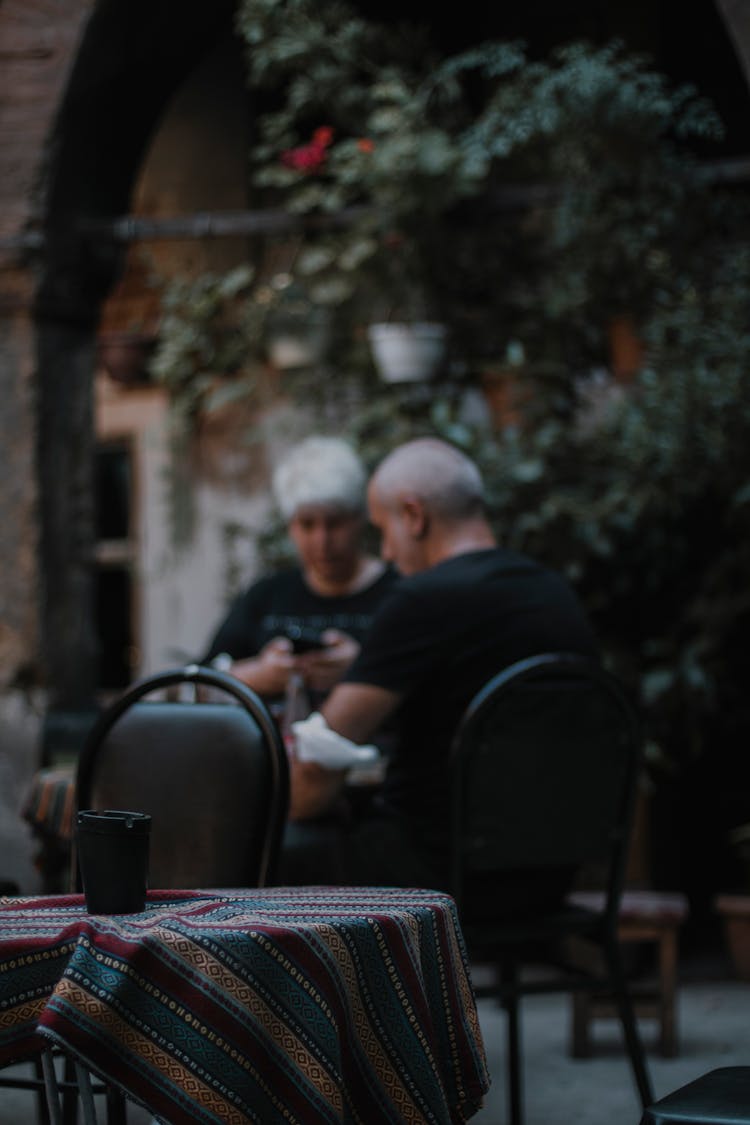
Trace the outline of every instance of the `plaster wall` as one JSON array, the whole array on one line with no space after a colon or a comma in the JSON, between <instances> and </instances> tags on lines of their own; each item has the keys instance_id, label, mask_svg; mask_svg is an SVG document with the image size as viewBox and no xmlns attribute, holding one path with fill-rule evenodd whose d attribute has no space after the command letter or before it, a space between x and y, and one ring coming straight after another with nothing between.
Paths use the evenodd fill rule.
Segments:
<instances>
[{"instance_id":1,"label":"plaster wall","mask_svg":"<svg viewBox=\"0 0 750 1125\"><path fill-rule=\"evenodd\" d=\"M250 453L231 423L216 426L207 463L185 466L186 478L179 487L189 490L193 533L183 547L174 546L167 400L160 387L122 388L101 373L96 384L96 434L99 441L128 438L134 471L134 547L136 659L132 674L146 674L201 655L232 594L258 571L254 540L263 525L269 504L264 444L260 442ZM156 218L210 210L242 209L247 206L247 116L245 83L239 44L228 35L210 52L175 93L164 112L145 155L133 191L131 213ZM128 329L154 330L159 320L159 286L173 276L188 277L204 271L220 272L248 259L251 249L247 239L192 239L145 240L130 246L121 278L103 305L100 332Z\"/></svg>"},{"instance_id":2,"label":"plaster wall","mask_svg":"<svg viewBox=\"0 0 750 1125\"><path fill-rule=\"evenodd\" d=\"M34 846L28 826L20 819L20 808L38 760L42 704L41 692L32 693L37 637L38 582L36 543L31 330L21 302L6 318L0 330L0 525L0 878L12 879L25 890L36 890L38 881L33 865ZM24 278L16 278L19 298L23 290Z\"/></svg>"},{"instance_id":3,"label":"plaster wall","mask_svg":"<svg viewBox=\"0 0 750 1125\"><path fill-rule=\"evenodd\" d=\"M133 472L133 537L136 598L134 629L138 651L134 675L142 675L200 657L230 598L260 571L254 543L266 520L269 507L264 453L246 453L248 474L237 484L199 483L192 489L190 498L194 508L194 535L182 548L173 542L169 478L170 460L167 399L158 388L123 389L102 374L96 386L96 427L98 440L126 439L131 449Z\"/></svg>"},{"instance_id":4,"label":"plaster wall","mask_svg":"<svg viewBox=\"0 0 750 1125\"><path fill-rule=\"evenodd\" d=\"M93 0L3 0L0 14L0 235L18 234L29 221L39 218L40 188L47 155L46 147L62 93L70 72L85 23L94 5Z\"/></svg>"},{"instance_id":5,"label":"plaster wall","mask_svg":"<svg viewBox=\"0 0 750 1125\"><path fill-rule=\"evenodd\" d=\"M43 692L31 688L36 677L39 595L34 442L34 347L30 311L35 282L33 267L14 242L40 219L41 186L48 154L47 143L85 22L93 5L92 0L4 0L0 10L0 481L0 731L0 877L16 881L24 891L33 893L40 885L32 860L36 847L19 811L30 780L38 764Z\"/></svg>"},{"instance_id":6,"label":"plaster wall","mask_svg":"<svg viewBox=\"0 0 750 1125\"><path fill-rule=\"evenodd\" d=\"M24 893L34 893L41 889L40 877L33 863L37 846L31 834L31 829L21 817L20 811L37 765L38 743L42 709L41 695L33 698L23 691L6 691L0 695L0 878L15 881Z\"/></svg>"}]
</instances>

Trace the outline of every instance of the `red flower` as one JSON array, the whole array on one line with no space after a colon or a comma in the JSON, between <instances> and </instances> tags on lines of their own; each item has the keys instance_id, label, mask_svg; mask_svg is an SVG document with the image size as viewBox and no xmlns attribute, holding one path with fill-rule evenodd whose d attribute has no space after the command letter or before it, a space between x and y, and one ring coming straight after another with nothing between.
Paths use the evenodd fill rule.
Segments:
<instances>
[{"instance_id":1,"label":"red flower","mask_svg":"<svg viewBox=\"0 0 750 1125\"><path fill-rule=\"evenodd\" d=\"M325 150L313 145L310 144L281 152L281 161L285 166L298 171L311 172L317 170L325 161L326 157Z\"/></svg>"},{"instance_id":2,"label":"red flower","mask_svg":"<svg viewBox=\"0 0 750 1125\"><path fill-rule=\"evenodd\" d=\"M372 153L375 148L374 142L369 138L360 138L357 142L357 148L364 153Z\"/></svg>"},{"instance_id":3,"label":"red flower","mask_svg":"<svg viewBox=\"0 0 750 1125\"><path fill-rule=\"evenodd\" d=\"M327 147L331 144L333 137L333 128L325 126L316 129L310 142L305 145L283 151L280 157L282 164L297 171L309 173L317 170L325 163Z\"/></svg>"},{"instance_id":4,"label":"red flower","mask_svg":"<svg viewBox=\"0 0 750 1125\"><path fill-rule=\"evenodd\" d=\"M326 148L331 144L334 132L332 128L328 126L324 126L316 129L313 134L312 144L319 148Z\"/></svg>"}]
</instances>

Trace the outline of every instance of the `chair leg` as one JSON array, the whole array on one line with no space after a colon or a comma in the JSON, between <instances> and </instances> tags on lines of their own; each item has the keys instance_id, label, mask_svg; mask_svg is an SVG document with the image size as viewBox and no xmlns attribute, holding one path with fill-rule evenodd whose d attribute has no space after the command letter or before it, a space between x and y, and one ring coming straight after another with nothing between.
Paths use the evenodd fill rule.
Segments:
<instances>
[{"instance_id":1,"label":"chair leg","mask_svg":"<svg viewBox=\"0 0 750 1125\"><path fill-rule=\"evenodd\" d=\"M619 1016L632 1069L643 1109L653 1102L654 1098L651 1082L647 1067L645 1053L636 1021L633 1005L627 983L618 942L615 937L606 941L605 953L609 970L612 990L616 1000Z\"/></svg>"},{"instance_id":2,"label":"chair leg","mask_svg":"<svg viewBox=\"0 0 750 1125\"><path fill-rule=\"evenodd\" d=\"M75 1063L74 1066L79 1093L83 1110L83 1116L85 1125L97 1125L97 1119L93 1095L91 1079L87 1070L80 1063Z\"/></svg>"},{"instance_id":3,"label":"chair leg","mask_svg":"<svg viewBox=\"0 0 750 1125\"><path fill-rule=\"evenodd\" d=\"M65 1087L63 1093L62 1125L78 1125L78 1092L76 1079L75 1066L71 1058L65 1055L64 1060L64 1077Z\"/></svg>"},{"instance_id":4,"label":"chair leg","mask_svg":"<svg viewBox=\"0 0 750 1125\"><path fill-rule=\"evenodd\" d=\"M107 1118L107 1125L127 1125L127 1103L123 1094L118 1090L108 1086L106 1092Z\"/></svg>"},{"instance_id":5,"label":"chair leg","mask_svg":"<svg viewBox=\"0 0 750 1125\"><path fill-rule=\"evenodd\" d=\"M572 1019L570 1052L572 1057L576 1059L588 1058L591 1053L590 1031L591 1009L591 998L588 993L580 991L573 994L572 1003Z\"/></svg>"},{"instance_id":6,"label":"chair leg","mask_svg":"<svg viewBox=\"0 0 750 1125\"><path fill-rule=\"evenodd\" d=\"M55 1072L53 1056L50 1051L45 1050L41 1057L41 1065L44 1077L47 1106L52 1125L62 1125L63 1118L61 1109L59 1089Z\"/></svg>"},{"instance_id":7,"label":"chair leg","mask_svg":"<svg viewBox=\"0 0 750 1125\"><path fill-rule=\"evenodd\" d=\"M508 960L501 966L501 975L507 1024L508 1101L510 1125L523 1125L522 1061L518 983L519 973L517 964L513 961Z\"/></svg>"},{"instance_id":8,"label":"chair leg","mask_svg":"<svg viewBox=\"0 0 750 1125\"><path fill-rule=\"evenodd\" d=\"M674 1058L678 1052L676 1024L677 935L675 927L664 932L659 943L660 1007L660 1053L667 1058Z\"/></svg>"},{"instance_id":9,"label":"chair leg","mask_svg":"<svg viewBox=\"0 0 750 1125\"><path fill-rule=\"evenodd\" d=\"M36 1094L37 1102L37 1125L50 1125L50 1117L48 1105L45 1095L45 1089L42 1084ZM43 1084L45 1079L43 1063L41 1057L35 1058L35 1076L38 1081Z\"/></svg>"}]
</instances>

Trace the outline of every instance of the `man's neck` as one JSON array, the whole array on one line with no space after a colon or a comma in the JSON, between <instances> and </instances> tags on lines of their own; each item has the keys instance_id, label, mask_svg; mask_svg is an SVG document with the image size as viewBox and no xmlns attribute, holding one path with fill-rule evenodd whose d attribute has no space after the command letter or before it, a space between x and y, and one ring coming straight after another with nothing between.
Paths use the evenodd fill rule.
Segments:
<instances>
[{"instance_id":1,"label":"man's neck","mask_svg":"<svg viewBox=\"0 0 750 1125\"><path fill-rule=\"evenodd\" d=\"M337 579L327 579L308 570L304 571L305 582L317 594L324 597L340 597L349 596L358 592L373 583L383 572L385 568L381 561L371 556L361 556L351 574Z\"/></svg>"},{"instance_id":2,"label":"man's neck","mask_svg":"<svg viewBox=\"0 0 750 1125\"><path fill-rule=\"evenodd\" d=\"M439 532L433 533L434 537L429 550L429 565L433 566L448 559L471 552L497 547L497 540L489 525L483 519L453 527L441 529Z\"/></svg>"}]
</instances>

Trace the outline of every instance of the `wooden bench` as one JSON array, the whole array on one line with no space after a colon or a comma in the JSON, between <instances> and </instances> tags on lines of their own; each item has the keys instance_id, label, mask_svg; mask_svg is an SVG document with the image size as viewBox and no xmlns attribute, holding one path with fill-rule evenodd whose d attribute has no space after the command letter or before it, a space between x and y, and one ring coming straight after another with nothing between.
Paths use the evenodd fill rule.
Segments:
<instances>
[{"instance_id":1,"label":"wooden bench","mask_svg":"<svg viewBox=\"0 0 750 1125\"><path fill-rule=\"evenodd\" d=\"M654 1018L660 1022L659 1049L663 1057L675 1057L678 1052L676 1013L678 930L688 914L688 901L682 893L633 890L623 893L620 906L619 937L622 942L654 943L658 946L657 973L654 985L645 989L633 988L633 996L637 1017ZM571 1053L574 1058L585 1058L591 1054L590 1025L592 1020L617 1016L611 998L578 992L572 996L572 1022ZM584 905L593 906L603 904L603 896L594 892L582 892L571 896L572 900Z\"/></svg>"}]
</instances>

